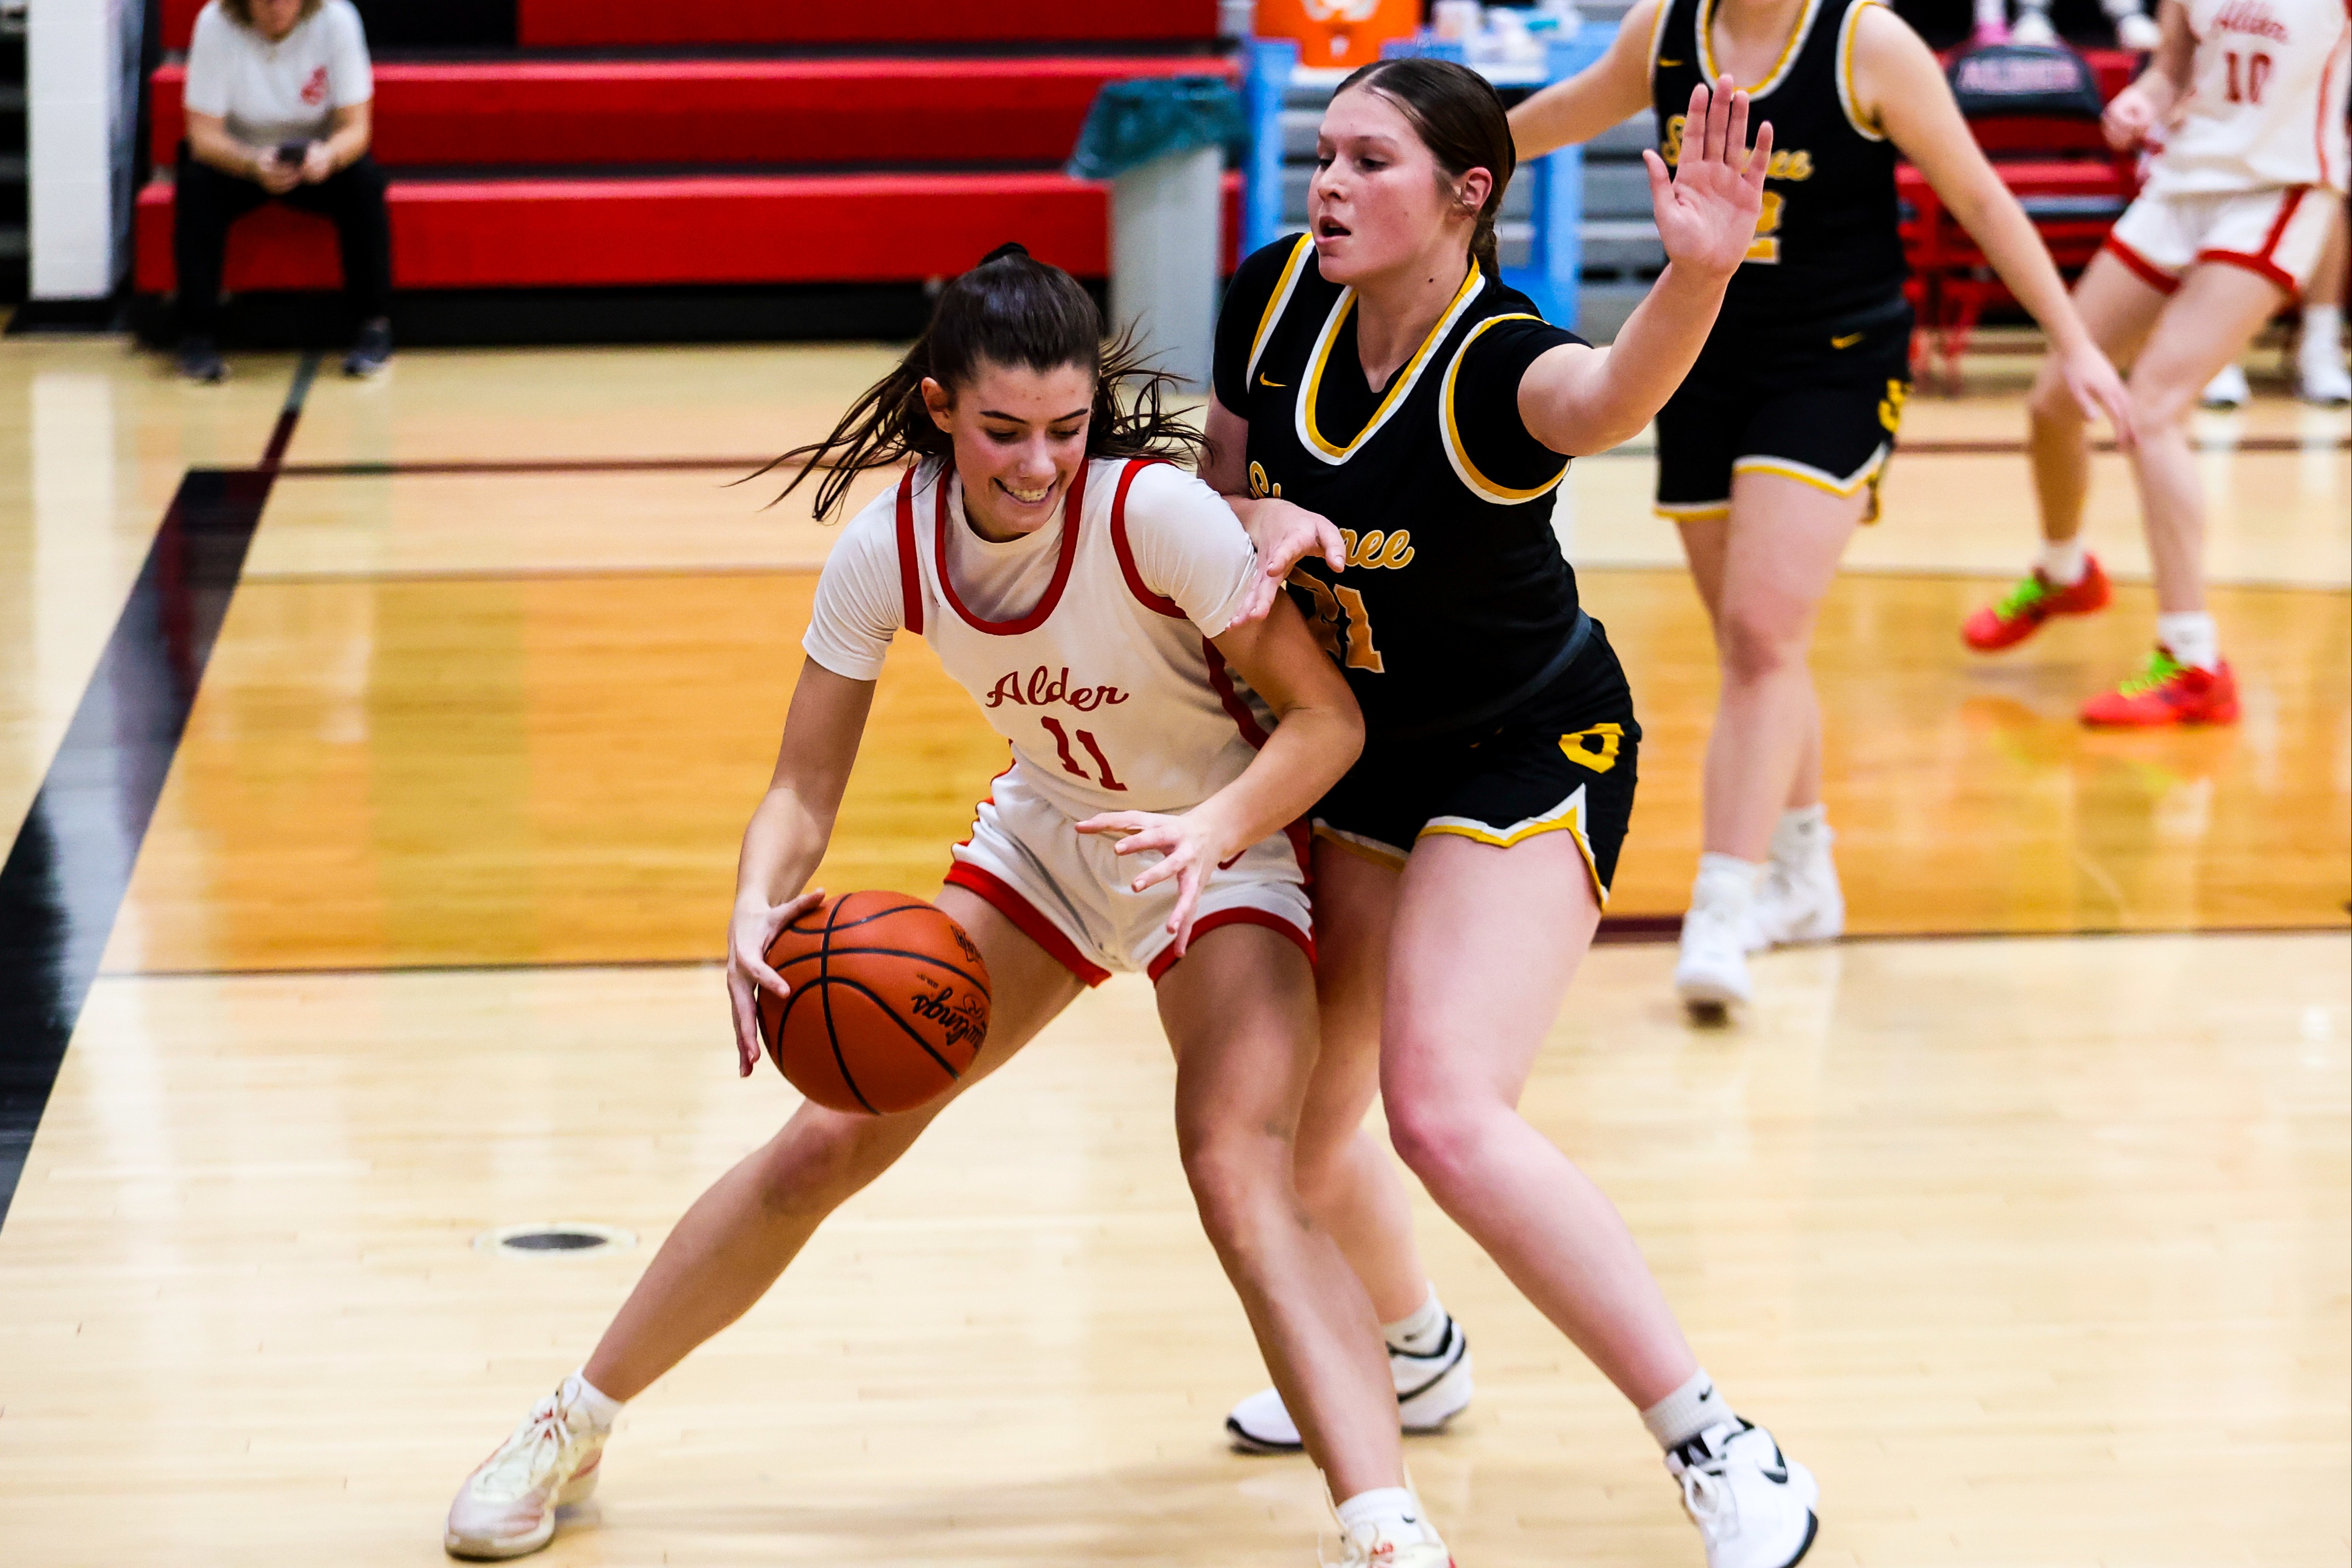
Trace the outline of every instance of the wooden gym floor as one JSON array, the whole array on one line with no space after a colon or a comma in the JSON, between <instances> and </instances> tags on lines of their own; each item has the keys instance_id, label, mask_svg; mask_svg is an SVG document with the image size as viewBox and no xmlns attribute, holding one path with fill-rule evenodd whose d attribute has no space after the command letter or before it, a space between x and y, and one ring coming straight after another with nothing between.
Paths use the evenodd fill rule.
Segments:
<instances>
[{"instance_id":1,"label":"wooden gym floor","mask_svg":"<svg viewBox=\"0 0 2352 1568\"><path fill-rule=\"evenodd\" d=\"M777 1078L735 1081L715 968L738 830L765 776L826 531L730 479L824 424L884 363L874 348L408 353L382 384L321 379L289 421L290 358L252 357L226 389L186 390L115 342L0 342L0 810L56 932L53 968L98 972L79 1008L0 1000L1 1054L71 1032L0 1237L0 1560L12 1564L432 1564L448 1494L530 1401L579 1360L676 1214L792 1105ZM2125 584L2115 611L1988 661L1959 648L1958 618L2002 585L2032 544L2015 363L1983 363L1963 399L1915 398L1880 525L1856 541L1816 648L1854 941L1759 962L1760 1004L1728 1030L1688 1029L1670 999L1668 932L1691 875L1712 655L1638 449L1579 464L1570 535L1590 603L1628 659L1651 740L1608 944L1588 961L1527 1105L1622 1203L1713 1372L1823 1479L1822 1564L2341 1564L2352 1547L2352 479L2345 417L2268 397L2242 416L2202 417L2221 623L2247 697L2244 723L2212 734L2089 735L2073 707L2137 660L2153 622L2126 474L2102 458L2091 535ZM1303 1564L1319 1499L1307 1465L1225 1453L1221 1412L1263 1381L1243 1322L1192 1221L1166 1122L1170 1071L1140 981L1095 993L824 1233L775 1295L625 1415L599 1509L544 1559L558 1563ZM1699 1545L1632 1415L1439 1215L1423 1210L1432 1268L1476 1345L1481 1394L1450 1436L1412 1445L1413 1471L1465 1568L1698 1563ZM896 651L824 880L929 890L1003 751L922 648ZM634 1251L524 1262L474 1249L478 1232L525 1220L593 1220L635 1232ZM119 663L118 615L180 584L149 665ZM265 490L250 471L278 433L285 466ZM151 719L194 698L176 748Z\"/></svg>"}]
</instances>

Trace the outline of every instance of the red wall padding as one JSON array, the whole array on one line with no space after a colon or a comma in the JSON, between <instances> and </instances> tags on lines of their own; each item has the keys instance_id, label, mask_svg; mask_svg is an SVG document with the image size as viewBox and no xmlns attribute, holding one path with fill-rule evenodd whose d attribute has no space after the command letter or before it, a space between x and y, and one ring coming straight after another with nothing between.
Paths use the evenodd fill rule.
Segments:
<instances>
[{"instance_id":1,"label":"red wall padding","mask_svg":"<svg viewBox=\"0 0 2352 1568\"><path fill-rule=\"evenodd\" d=\"M1018 238L1041 258L1087 277L1108 271L1107 190L1047 173L548 181L396 181L391 194L395 285L404 289L913 281L961 271L1004 240ZM332 230L326 221L271 205L234 227L225 283L232 290L334 289L340 277ZM142 192L137 211L137 287L158 294L173 288L171 185L160 181ZM1238 226L1239 177L1227 175L1225 190L1226 267L1230 269Z\"/></svg>"},{"instance_id":2,"label":"red wall padding","mask_svg":"<svg viewBox=\"0 0 2352 1568\"><path fill-rule=\"evenodd\" d=\"M742 60L550 62L390 63L376 67L374 152L387 166L626 163L1046 163L1066 159L1097 89L1109 79L1219 69L1222 61L1150 56L1129 58ZM171 163L183 132L184 68L159 68L152 80L153 154L160 164Z\"/></svg>"},{"instance_id":3,"label":"red wall padding","mask_svg":"<svg viewBox=\"0 0 2352 1568\"><path fill-rule=\"evenodd\" d=\"M810 42L893 44L947 41L1050 42L1213 38L1217 28L1217 0L880 0L860 5L846 0L519 0L519 42L525 47Z\"/></svg>"}]
</instances>

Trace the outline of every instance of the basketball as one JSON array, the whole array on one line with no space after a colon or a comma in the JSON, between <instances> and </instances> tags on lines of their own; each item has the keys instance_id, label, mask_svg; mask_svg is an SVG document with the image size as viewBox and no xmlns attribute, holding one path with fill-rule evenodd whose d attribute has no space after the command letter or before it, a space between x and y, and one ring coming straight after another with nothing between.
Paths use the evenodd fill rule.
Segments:
<instances>
[{"instance_id":1,"label":"basketball","mask_svg":"<svg viewBox=\"0 0 2352 1568\"><path fill-rule=\"evenodd\" d=\"M895 892L862 891L830 899L782 929L765 955L791 989L782 1000L762 991L759 999L761 1041L780 1070L806 1098L834 1110L880 1115L919 1108L948 1090L971 1066L987 1036L991 1005L990 978L981 952L957 922L929 902Z\"/></svg>"}]
</instances>

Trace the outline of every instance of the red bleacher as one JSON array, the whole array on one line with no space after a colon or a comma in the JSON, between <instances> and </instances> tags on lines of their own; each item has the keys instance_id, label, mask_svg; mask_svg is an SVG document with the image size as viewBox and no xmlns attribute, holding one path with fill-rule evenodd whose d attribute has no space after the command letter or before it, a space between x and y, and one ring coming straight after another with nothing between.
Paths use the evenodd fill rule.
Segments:
<instances>
[{"instance_id":1,"label":"red bleacher","mask_svg":"<svg viewBox=\"0 0 2352 1568\"><path fill-rule=\"evenodd\" d=\"M1096 93L1105 82L1139 76L1230 71L1228 60L1202 53L1126 52L1137 39L1202 41L1215 31L1214 0L1161 0L1052 12L1022 0L989 8L917 0L887 9L892 40L1087 35L1061 52L1015 55L567 58L379 59L373 153L391 176L394 284L402 289L907 282L955 273L1009 237L1084 277L1108 272L1108 191L1059 173ZM526 43L697 46L718 40L840 42L877 24L875 10L769 0L675 0L661 5L523 0L520 16ZM230 290L333 289L340 275L331 229L323 221L271 206L233 229L225 280ZM156 178L136 204L136 282L143 292L173 289L171 171L184 128L184 68L174 62L157 69L151 85ZM165 37L183 46L199 0L165 0ZM1227 176L1227 265L1238 236L1238 176Z\"/></svg>"},{"instance_id":2,"label":"red bleacher","mask_svg":"<svg viewBox=\"0 0 2352 1568\"><path fill-rule=\"evenodd\" d=\"M1192 73L1215 64L1191 57L1086 57L1004 59L733 59L384 63L375 68L375 156L388 167L681 163L726 164L1053 163L1067 157L1096 92L1108 81L1138 76ZM158 165L170 164L184 132L184 68L175 64L157 70L152 84L153 154Z\"/></svg>"},{"instance_id":3,"label":"red bleacher","mask_svg":"<svg viewBox=\"0 0 2352 1568\"><path fill-rule=\"evenodd\" d=\"M666 47L714 44L866 43L875 41L877 22L887 21L887 38L896 43L998 42L1027 45L1033 41L1209 39L1217 34L1216 0L1117 0L1116 4L1075 6L1065 0L892 0L879 8L823 0L520 0L517 41L523 47ZM163 47L184 51L203 0L162 0Z\"/></svg>"}]
</instances>

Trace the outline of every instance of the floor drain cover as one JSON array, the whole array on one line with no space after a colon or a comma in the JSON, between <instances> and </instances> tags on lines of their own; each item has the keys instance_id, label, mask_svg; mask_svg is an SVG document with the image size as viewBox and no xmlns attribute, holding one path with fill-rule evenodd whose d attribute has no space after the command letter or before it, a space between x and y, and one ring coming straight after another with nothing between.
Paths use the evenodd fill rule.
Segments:
<instances>
[{"instance_id":1,"label":"floor drain cover","mask_svg":"<svg viewBox=\"0 0 2352 1568\"><path fill-rule=\"evenodd\" d=\"M528 1257L575 1256L634 1247L635 1234L620 1227L579 1222L548 1222L505 1226L482 1233L474 1239L476 1249Z\"/></svg>"}]
</instances>

